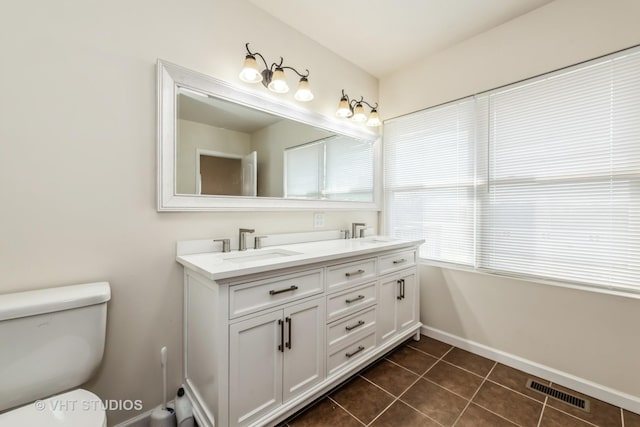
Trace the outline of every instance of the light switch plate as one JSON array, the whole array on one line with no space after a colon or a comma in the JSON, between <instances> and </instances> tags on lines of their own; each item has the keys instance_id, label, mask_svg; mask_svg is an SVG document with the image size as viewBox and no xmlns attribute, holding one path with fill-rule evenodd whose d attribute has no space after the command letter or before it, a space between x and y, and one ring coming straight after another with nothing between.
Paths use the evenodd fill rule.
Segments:
<instances>
[{"instance_id":1,"label":"light switch plate","mask_svg":"<svg viewBox=\"0 0 640 427\"><path fill-rule=\"evenodd\" d=\"M314 213L314 228L318 228L326 226L325 225L325 214L323 213Z\"/></svg>"}]
</instances>

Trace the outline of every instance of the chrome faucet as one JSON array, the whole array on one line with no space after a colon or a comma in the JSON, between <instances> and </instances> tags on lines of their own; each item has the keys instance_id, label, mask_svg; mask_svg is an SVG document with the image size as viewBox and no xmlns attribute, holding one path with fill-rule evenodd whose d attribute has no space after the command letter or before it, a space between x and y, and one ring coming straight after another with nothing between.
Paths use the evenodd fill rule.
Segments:
<instances>
[{"instance_id":1,"label":"chrome faucet","mask_svg":"<svg viewBox=\"0 0 640 427\"><path fill-rule=\"evenodd\" d=\"M217 240L213 240L213 242L221 242L222 244L222 252L225 253L230 252L230 239L215 239Z\"/></svg>"},{"instance_id":2,"label":"chrome faucet","mask_svg":"<svg viewBox=\"0 0 640 427\"><path fill-rule=\"evenodd\" d=\"M351 238L357 238L357 228L360 227L364 227L367 225L364 223L352 223L352 227ZM363 234L361 233L360 237L363 237Z\"/></svg>"},{"instance_id":3,"label":"chrome faucet","mask_svg":"<svg viewBox=\"0 0 640 427\"><path fill-rule=\"evenodd\" d=\"M253 233L256 231L254 229L250 229L240 228L239 231L239 251L244 251L247 249L246 244L246 234Z\"/></svg>"}]
</instances>

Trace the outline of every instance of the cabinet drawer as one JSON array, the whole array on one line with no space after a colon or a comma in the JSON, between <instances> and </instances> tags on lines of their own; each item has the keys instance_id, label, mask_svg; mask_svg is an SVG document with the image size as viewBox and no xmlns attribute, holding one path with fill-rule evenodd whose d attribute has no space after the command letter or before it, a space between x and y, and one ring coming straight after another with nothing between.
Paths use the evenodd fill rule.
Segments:
<instances>
[{"instance_id":1,"label":"cabinet drawer","mask_svg":"<svg viewBox=\"0 0 640 427\"><path fill-rule=\"evenodd\" d=\"M410 249L396 252L386 255L381 256L379 259L379 273L380 275L399 270L416 264L416 249Z\"/></svg>"},{"instance_id":2,"label":"cabinet drawer","mask_svg":"<svg viewBox=\"0 0 640 427\"><path fill-rule=\"evenodd\" d=\"M349 363L362 357L375 348L375 331L372 331L371 333L353 343L334 350L329 352L327 363L328 376L329 375L340 369Z\"/></svg>"},{"instance_id":3,"label":"cabinet drawer","mask_svg":"<svg viewBox=\"0 0 640 427\"><path fill-rule=\"evenodd\" d=\"M365 335L375 329L376 317L376 308L375 306L334 322L327 326L327 347L330 351L335 348L342 345L349 340L358 335Z\"/></svg>"},{"instance_id":4,"label":"cabinet drawer","mask_svg":"<svg viewBox=\"0 0 640 427\"><path fill-rule=\"evenodd\" d=\"M235 285L231 285L229 293L229 317L233 318L316 294L323 292L323 269L317 269L258 281Z\"/></svg>"},{"instance_id":5,"label":"cabinet drawer","mask_svg":"<svg viewBox=\"0 0 640 427\"><path fill-rule=\"evenodd\" d=\"M327 267L327 291L330 292L336 291L354 284L374 279L376 275L376 257Z\"/></svg>"},{"instance_id":6,"label":"cabinet drawer","mask_svg":"<svg viewBox=\"0 0 640 427\"><path fill-rule=\"evenodd\" d=\"M355 312L376 303L376 286L375 281L367 284L360 286L341 292L327 296L327 321L330 322Z\"/></svg>"}]
</instances>

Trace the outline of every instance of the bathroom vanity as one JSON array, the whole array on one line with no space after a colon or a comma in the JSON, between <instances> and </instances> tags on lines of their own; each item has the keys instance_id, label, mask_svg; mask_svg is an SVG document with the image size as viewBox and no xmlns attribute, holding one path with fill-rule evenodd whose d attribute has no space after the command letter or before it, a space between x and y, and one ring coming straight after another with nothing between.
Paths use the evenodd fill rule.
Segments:
<instances>
[{"instance_id":1,"label":"bathroom vanity","mask_svg":"<svg viewBox=\"0 0 640 427\"><path fill-rule=\"evenodd\" d=\"M178 256L177 261L184 266L184 384L199 425L218 426L259 426L272 425L283 420L379 358L409 337L419 338L419 290L416 264L419 241L391 240L380 236L358 239L344 239L276 246L243 252L205 253Z\"/></svg>"}]
</instances>

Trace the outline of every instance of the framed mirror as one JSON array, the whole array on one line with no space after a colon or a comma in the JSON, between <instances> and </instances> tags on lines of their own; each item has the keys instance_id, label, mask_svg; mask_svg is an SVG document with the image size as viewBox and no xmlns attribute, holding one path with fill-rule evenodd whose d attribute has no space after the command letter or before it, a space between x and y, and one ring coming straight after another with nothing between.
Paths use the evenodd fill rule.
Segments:
<instances>
[{"instance_id":1,"label":"framed mirror","mask_svg":"<svg viewBox=\"0 0 640 427\"><path fill-rule=\"evenodd\" d=\"M380 210L380 139L378 134L366 128L309 111L297 105L242 90L217 79L158 59L158 211L272 210Z\"/></svg>"}]
</instances>

